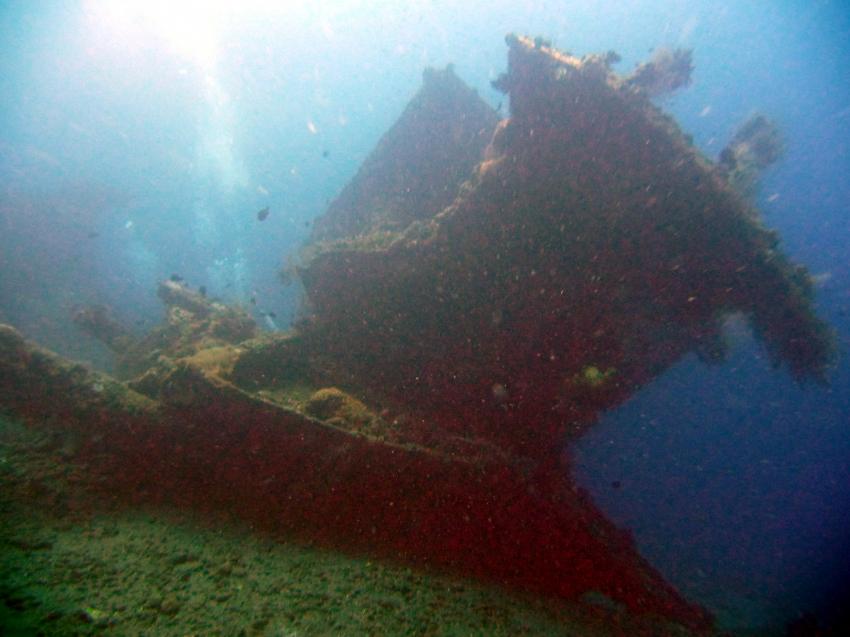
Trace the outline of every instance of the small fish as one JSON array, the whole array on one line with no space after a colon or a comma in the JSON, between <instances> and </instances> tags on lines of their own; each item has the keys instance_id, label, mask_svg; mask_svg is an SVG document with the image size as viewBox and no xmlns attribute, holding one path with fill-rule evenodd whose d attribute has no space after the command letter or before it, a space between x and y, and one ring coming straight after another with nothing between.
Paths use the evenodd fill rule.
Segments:
<instances>
[{"instance_id":1,"label":"small fish","mask_svg":"<svg viewBox=\"0 0 850 637\"><path fill-rule=\"evenodd\" d=\"M266 207L262 209L257 213L257 218L260 222L264 220L268 217L270 213L270 207Z\"/></svg>"},{"instance_id":2,"label":"small fish","mask_svg":"<svg viewBox=\"0 0 850 637\"><path fill-rule=\"evenodd\" d=\"M330 154L329 150L325 149L324 151L323 149L322 156L324 158L328 158Z\"/></svg>"},{"instance_id":3,"label":"small fish","mask_svg":"<svg viewBox=\"0 0 850 637\"><path fill-rule=\"evenodd\" d=\"M179 283L183 282L184 278L178 274L174 273L172 273L169 278L171 282Z\"/></svg>"},{"instance_id":4,"label":"small fish","mask_svg":"<svg viewBox=\"0 0 850 637\"><path fill-rule=\"evenodd\" d=\"M615 489L619 489L622 485L622 484L620 480L615 480L611 482L611 487Z\"/></svg>"},{"instance_id":5,"label":"small fish","mask_svg":"<svg viewBox=\"0 0 850 637\"><path fill-rule=\"evenodd\" d=\"M94 231L87 233L87 238L92 239L96 238L100 236L98 232Z\"/></svg>"},{"instance_id":6,"label":"small fish","mask_svg":"<svg viewBox=\"0 0 850 637\"><path fill-rule=\"evenodd\" d=\"M271 317L269 318L275 319L276 317L276 313L272 311L268 311L270 312L266 312L266 316Z\"/></svg>"},{"instance_id":7,"label":"small fish","mask_svg":"<svg viewBox=\"0 0 850 637\"><path fill-rule=\"evenodd\" d=\"M206 297L207 293L207 289L205 285L200 285L198 290L199 294L203 297Z\"/></svg>"},{"instance_id":8,"label":"small fish","mask_svg":"<svg viewBox=\"0 0 850 637\"><path fill-rule=\"evenodd\" d=\"M256 297L251 295L250 302L252 305L256 305Z\"/></svg>"}]
</instances>

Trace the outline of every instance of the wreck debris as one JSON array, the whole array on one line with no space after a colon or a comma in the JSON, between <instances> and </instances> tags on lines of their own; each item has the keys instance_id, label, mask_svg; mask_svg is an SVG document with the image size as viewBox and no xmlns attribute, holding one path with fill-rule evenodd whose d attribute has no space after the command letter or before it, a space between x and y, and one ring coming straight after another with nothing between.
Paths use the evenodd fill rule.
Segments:
<instances>
[{"instance_id":1,"label":"wreck debris","mask_svg":"<svg viewBox=\"0 0 850 637\"><path fill-rule=\"evenodd\" d=\"M117 353L125 351L135 345L136 340L129 330L115 318L107 307L102 305L97 305L79 308L73 312L72 320L78 327L91 336L102 342L111 350Z\"/></svg>"},{"instance_id":2,"label":"wreck debris","mask_svg":"<svg viewBox=\"0 0 850 637\"><path fill-rule=\"evenodd\" d=\"M166 306L166 318L163 324L155 327L143 337L137 337L114 319L108 309L102 306L78 309L73 318L76 324L111 349L116 357L116 375L123 379L132 379L157 366L160 356L179 357L188 356L203 350L224 345L233 345L257 336L257 324L245 311L208 299L205 294L191 290L173 277L159 284L158 295Z\"/></svg>"},{"instance_id":3,"label":"wreck debris","mask_svg":"<svg viewBox=\"0 0 850 637\"><path fill-rule=\"evenodd\" d=\"M194 292L179 281L171 279L160 283L157 294L164 303L169 307L178 307L183 309L199 318L205 318L213 309L212 304L206 299L205 295Z\"/></svg>"},{"instance_id":4,"label":"wreck debris","mask_svg":"<svg viewBox=\"0 0 850 637\"><path fill-rule=\"evenodd\" d=\"M745 196L753 196L760 175L766 168L780 159L784 151L784 145L778 127L771 121L761 114L755 114L740 126L730 142L720 153L718 164L725 172L729 183Z\"/></svg>"},{"instance_id":5,"label":"wreck debris","mask_svg":"<svg viewBox=\"0 0 850 637\"><path fill-rule=\"evenodd\" d=\"M642 92L652 98L671 93L690 84L693 70L692 59L692 51L684 49L670 49L665 47L657 49L651 60L639 65L631 75L625 79L625 84L630 87Z\"/></svg>"}]
</instances>

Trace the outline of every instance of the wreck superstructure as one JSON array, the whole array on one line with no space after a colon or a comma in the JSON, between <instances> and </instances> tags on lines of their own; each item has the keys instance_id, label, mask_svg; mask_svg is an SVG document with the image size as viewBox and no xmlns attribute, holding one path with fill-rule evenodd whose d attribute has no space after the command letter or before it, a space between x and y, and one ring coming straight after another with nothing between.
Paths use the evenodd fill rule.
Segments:
<instances>
[{"instance_id":1,"label":"wreck superstructure","mask_svg":"<svg viewBox=\"0 0 850 637\"><path fill-rule=\"evenodd\" d=\"M606 56L570 57L533 40L510 37L509 71L497 83L510 95L511 117L496 125L490 143L463 183L434 181L432 189L450 187L458 193L452 203L393 233L379 211L398 209L394 193L405 190L398 176L419 150L396 133L384 139L317 228L323 229L355 207L380 220L334 242L318 242L301 271L314 316L305 331L334 374L342 370L350 383L389 400L419 405L461 434L483 437L515 452L540 458L556 450L563 435L581 432L601 410L616 405L691 350L709 359L722 356L721 319L731 312L744 312L772 355L798 377L822 378L830 359L830 334L811 311L812 286L804 270L790 263L777 249L778 237L759 223L756 211L726 180L723 171L700 155L676 127L633 83L610 72ZM393 166L396 187L385 196L368 185L382 181L366 171L373 166ZM472 104L457 114L467 127L474 116L480 130L490 130L493 121ZM455 141L444 121L434 122L434 134L450 149ZM395 128L428 117L408 110Z\"/></svg>"}]
</instances>

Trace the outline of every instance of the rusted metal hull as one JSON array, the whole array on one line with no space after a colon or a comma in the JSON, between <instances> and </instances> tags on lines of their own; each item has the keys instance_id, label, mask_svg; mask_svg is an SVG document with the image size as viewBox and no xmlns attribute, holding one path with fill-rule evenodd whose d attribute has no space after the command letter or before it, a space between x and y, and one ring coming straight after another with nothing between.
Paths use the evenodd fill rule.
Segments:
<instances>
[{"instance_id":1,"label":"rusted metal hull","mask_svg":"<svg viewBox=\"0 0 850 637\"><path fill-rule=\"evenodd\" d=\"M480 459L472 461L408 445L391 444L344 431L245 392L226 381L187 364L177 365L162 381L160 398L152 401L116 381L66 361L27 342L9 326L0 326L0 405L37 426L61 427L77 438L77 458L84 461L105 496L139 504L157 502L203 510L229 512L278 537L296 538L323 546L459 573L514 588L557 597L576 598L588 591L600 592L637 613L650 613L697 628L710 625L704 610L686 602L638 555L631 537L612 526L582 492L572 487L557 466L527 474L509 462Z\"/></svg>"}]
</instances>

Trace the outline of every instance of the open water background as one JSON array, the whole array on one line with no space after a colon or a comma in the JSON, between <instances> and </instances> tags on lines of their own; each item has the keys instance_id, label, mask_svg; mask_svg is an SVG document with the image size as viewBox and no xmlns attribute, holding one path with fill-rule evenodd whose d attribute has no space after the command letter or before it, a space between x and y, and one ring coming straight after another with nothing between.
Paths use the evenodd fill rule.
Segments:
<instances>
[{"instance_id":1,"label":"open water background","mask_svg":"<svg viewBox=\"0 0 850 637\"><path fill-rule=\"evenodd\" d=\"M663 44L694 49L693 85L660 102L705 153L714 158L742 121L757 110L776 120L785 135L787 154L764 177L758 198L767 225L781 232L783 249L819 277L818 310L835 327L843 354L827 388L797 386L783 370L772 370L761 348L741 325L730 330L736 344L726 364L710 368L688 357L591 431L576 450L579 477L613 520L632 529L643 552L683 592L712 608L730 627L777 627L807 610L828 618L844 599L850 563L850 368L846 353L850 330L850 9L846 2L542 1L240 3L240 10L213 2L0 2L0 318L58 352L108 368L109 355L70 326L69 312L80 305L103 303L140 330L160 320L155 283L175 273L225 300L276 314L281 329L295 316L300 291L280 284L276 272L309 236L310 223L342 188L419 87L423 68L453 63L459 76L507 114L507 100L488 84L506 67L505 33L540 35L577 54L615 50L624 58L617 68L625 73ZM259 224L255 213L268 205L272 214Z\"/></svg>"}]
</instances>

